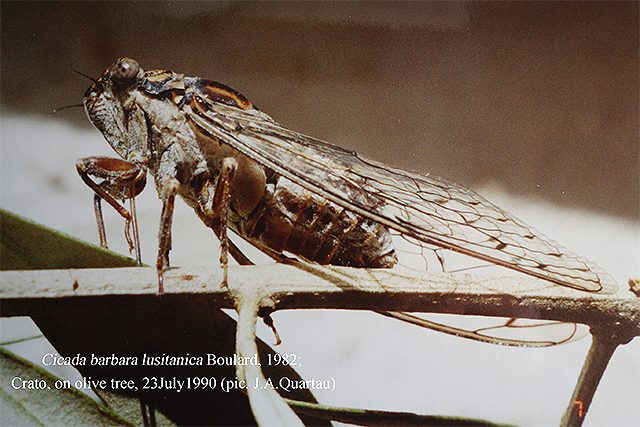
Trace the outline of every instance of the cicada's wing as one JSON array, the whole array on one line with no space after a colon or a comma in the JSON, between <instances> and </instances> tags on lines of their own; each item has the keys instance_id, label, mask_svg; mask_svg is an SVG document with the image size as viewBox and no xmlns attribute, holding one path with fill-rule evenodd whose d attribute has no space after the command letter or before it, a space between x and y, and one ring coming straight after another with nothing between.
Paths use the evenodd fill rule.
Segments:
<instances>
[{"instance_id":1,"label":"cicada's wing","mask_svg":"<svg viewBox=\"0 0 640 427\"><path fill-rule=\"evenodd\" d=\"M459 337L492 344L521 347L549 347L574 341L582 338L588 334L588 326L565 322L527 319L517 319L491 318L475 316L443 315L425 314L426 313L413 314L398 312L378 312L379 314L439 332ZM438 322L429 318L436 317Z\"/></svg>"},{"instance_id":2,"label":"cicada's wing","mask_svg":"<svg viewBox=\"0 0 640 427\"><path fill-rule=\"evenodd\" d=\"M489 202L471 190L446 180L393 168L362 158L355 153L284 128L255 108L239 108L222 103L206 94L196 94L183 108L189 117L202 132L227 144L283 176L347 209L378 222L403 235L424 243L454 251L568 287L589 292L612 293L618 288L615 280L597 265L573 253Z\"/></svg>"}]
</instances>

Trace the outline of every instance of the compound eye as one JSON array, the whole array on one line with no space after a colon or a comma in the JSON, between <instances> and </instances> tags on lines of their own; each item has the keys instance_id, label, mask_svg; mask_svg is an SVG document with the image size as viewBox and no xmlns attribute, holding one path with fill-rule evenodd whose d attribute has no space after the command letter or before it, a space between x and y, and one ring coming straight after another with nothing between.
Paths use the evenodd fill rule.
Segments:
<instances>
[{"instance_id":1,"label":"compound eye","mask_svg":"<svg viewBox=\"0 0 640 427\"><path fill-rule=\"evenodd\" d=\"M138 63L134 60L129 58L120 58L116 63L112 65L109 71L112 81L117 85L123 86L124 85L128 85L134 82L136 78L140 68Z\"/></svg>"}]
</instances>

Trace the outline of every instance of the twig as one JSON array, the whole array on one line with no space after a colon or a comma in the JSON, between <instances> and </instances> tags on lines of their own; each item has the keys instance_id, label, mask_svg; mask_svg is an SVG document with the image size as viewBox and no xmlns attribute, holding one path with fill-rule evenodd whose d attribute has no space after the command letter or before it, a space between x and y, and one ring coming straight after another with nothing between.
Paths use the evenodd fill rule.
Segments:
<instances>
[{"instance_id":1,"label":"twig","mask_svg":"<svg viewBox=\"0 0 640 427\"><path fill-rule=\"evenodd\" d=\"M524 277L498 277L456 274L437 274L404 270L370 269L356 269L343 267L297 266L277 264L267 266L229 267L229 290L221 286L221 269L217 267L187 267L175 268L165 272L165 299L176 295L205 294L218 308L236 308L229 291L240 292L244 289L269 295L271 307L275 309L355 309L424 312L541 319L563 321L593 325L617 323L620 327L630 329L625 335L634 336L640 335L640 299L624 288L614 295L592 294L561 287L539 279ZM0 271L0 298L2 302L2 316L28 315L37 305L38 300L50 298L69 298L136 295L151 298L156 298L157 280L154 268L115 268L101 269Z\"/></svg>"},{"instance_id":2,"label":"twig","mask_svg":"<svg viewBox=\"0 0 640 427\"><path fill-rule=\"evenodd\" d=\"M640 334L640 299L627 289L621 289L614 295L592 294L557 286L542 280L526 277L499 277L455 274L438 274L401 270L340 268L305 264L287 265L279 263L274 265L229 268L229 288L222 287L222 270L216 267L173 268L165 273L165 293L162 298L183 298L187 295L206 297L209 303L220 308L236 308L239 313L237 349L238 356L251 356L258 353L255 341L255 324L259 307L269 307L276 310L309 308L360 309L383 311L407 311L555 320L590 325L594 339L568 409L562 421L562 426L580 426L601 377L615 349ZM0 271L2 316L32 315L41 310L40 301L52 298L81 298L120 297L156 298L157 278L155 268L116 268L104 269ZM260 387L253 390L247 389L253 412L260 424L294 425L299 420L274 390ZM238 379L257 378L263 387L266 381L257 365L238 366Z\"/></svg>"},{"instance_id":3,"label":"twig","mask_svg":"<svg viewBox=\"0 0 640 427\"><path fill-rule=\"evenodd\" d=\"M615 350L619 345L628 343L633 337L624 335L627 329L623 329L622 334L618 334L618 326L614 323L596 327L591 327L591 331L593 338L592 343L584 363L569 405L560 423L560 427L578 427L582 425L598 385L611 358Z\"/></svg>"},{"instance_id":4,"label":"twig","mask_svg":"<svg viewBox=\"0 0 640 427\"><path fill-rule=\"evenodd\" d=\"M238 324L236 335L236 351L239 358L256 359L258 363L237 364L236 369L238 381L244 381L252 411L258 425L263 426L304 426L302 422L280 395L267 382L259 365L258 352L255 333L257 319L261 301L260 293L251 293L243 292L234 294L237 302Z\"/></svg>"}]
</instances>

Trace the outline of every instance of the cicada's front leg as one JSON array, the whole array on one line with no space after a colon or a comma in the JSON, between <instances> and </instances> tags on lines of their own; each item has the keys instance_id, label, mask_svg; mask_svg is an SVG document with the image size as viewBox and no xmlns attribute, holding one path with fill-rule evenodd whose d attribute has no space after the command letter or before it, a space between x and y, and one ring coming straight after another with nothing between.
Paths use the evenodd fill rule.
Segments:
<instances>
[{"instance_id":1,"label":"cicada's front leg","mask_svg":"<svg viewBox=\"0 0 640 427\"><path fill-rule=\"evenodd\" d=\"M98 225L101 246L107 248L106 233L101 206L101 200L106 200L125 220L125 236L131 251L135 250L137 264L142 266L141 259L140 246L135 206L135 197L142 192L146 184L146 168L140 164L116 158L104 157L92 157L80 159L76 162L77 171L82 179L95 193L94 208ZM129 211L117 200L125 200L130 199L130 209ZM103 180L99 183L95 182L92 177Z\"/></svg>"}]
</instances>

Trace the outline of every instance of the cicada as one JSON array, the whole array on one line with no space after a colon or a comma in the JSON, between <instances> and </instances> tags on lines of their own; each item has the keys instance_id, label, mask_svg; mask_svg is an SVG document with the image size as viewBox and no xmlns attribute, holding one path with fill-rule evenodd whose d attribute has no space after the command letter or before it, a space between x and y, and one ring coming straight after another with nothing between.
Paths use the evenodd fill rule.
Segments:
<instances>
[{"instance_id":1,"label":"cicada","mask_svg":"<svg viewBox=\"0 0 640 427\"><path fill-rule=\"evenodd\" d=\"M157 192L163 204L160 225L157 270L162 294L162 271L168 267L171 244L171 222L175 196L179 195L220 239L222 247L222 263L226 270L228 251L242 263L248 262L227 237L227 228L273 257L288 253L321 264L389 269L399 262L393 236L399 236L423 248L449 250L585 292L612 293L618 288L613 278L595 264L573 253L465 187L443 179L393 168L360 156L356 153L285 128L251 103L245 96L222 84L165 70L143 70L134 59L121 58L106 70L85 92L84 103L88 117L122 159L98 158L80 159L77 164L80 174L100 198L113 205L130 224L136 218L120 204L119 199L132 199L142 190L147 170L153 175ZM99 185L91 177L105 180Z\"/></svg>"}]
</instances>

